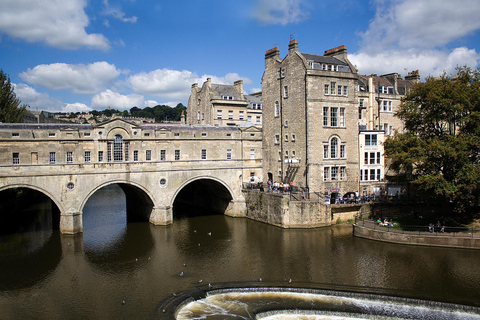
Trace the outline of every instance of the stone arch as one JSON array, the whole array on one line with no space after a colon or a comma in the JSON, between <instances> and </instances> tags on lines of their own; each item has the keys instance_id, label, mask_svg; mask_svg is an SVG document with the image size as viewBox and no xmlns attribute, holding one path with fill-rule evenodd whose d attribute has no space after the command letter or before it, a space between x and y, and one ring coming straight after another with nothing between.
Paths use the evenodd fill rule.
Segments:
<instances>
[{"instance_id":1,"label":"stone arch","mask_svg":"<svg viewBox=\"0 0 480 320\"><path fill-rule=\"evenodd\" d=\"M84 207L87 202L95 192L106 186L110 185L117 184L121 187L124 192L127 199L127 215L130 210L128 209L138 209L141 211L139 215L144 219L148 221L150 215L152 210L155 206L154 197L148 189L141 185L137 183L131 181L123 180L113 180L100 184L94 188L85 196L80 205L80 212L83 212ZM140 208L136 205L134 199L142 200L143 208L141 205Z\"/></svg>"},{"instance_id":2,"label":"stone arch","mask_svg":"<svg viewBox=\"0 0 480 320\"><path fill-rule=\"evenodd\" d=\"M124 138L122 139L130 139L131 137L131 133L128 132L125 128L119 127L114 127L116 128L112 128L107 134L107 139L113 141L116 135L120 135Z\"/></svg>"},{"instance_id":3,"label":"stone arch","mask_svg":"<svg viewBox=\"0 0 480 320\"><path fill-rule=\"evenodd\" d=\"M225 213L230 202L235 200L233 190L225 182L218 178L213 176L196 176L183 182L175 191L170 201L170 205L173 209L173 216L178 215L179 208L183 205L189 206L190 208L194 208L199 212L192 213L192 215L215 214ZM186 191L193 199L184 200ZM210 211L212 213L206 213L206 211Z\"/></svg>"},{"instance_id":4,"label":"stone arch","mask_svg":"<svg viewBox=\"0 0 480 320\"><path fill-rule=\"evenodd\" d=\"M25 188L32 189L36 191L40 192L47 196L50 200L54 202L54 203L60 211L61 212L65 211L63 210L66 208L62 206L62 202L57 199L53 194L47 191L47 190L37 186L29 184L25 184L19 183L21 184L10 184L6 186L2 187L0 187L0 192L10 189L19 188Z\"/></svg>"}]
</instances>

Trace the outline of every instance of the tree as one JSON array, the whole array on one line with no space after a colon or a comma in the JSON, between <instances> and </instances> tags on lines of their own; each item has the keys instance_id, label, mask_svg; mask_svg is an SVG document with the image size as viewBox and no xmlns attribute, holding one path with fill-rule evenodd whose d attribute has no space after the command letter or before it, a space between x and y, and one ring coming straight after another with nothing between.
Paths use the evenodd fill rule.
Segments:
<instances>
[{"instance_id":1,"label":"tree","mask_svg":"<svg viewBox=\"0 0 480 320\"><path fill-rule=\"evenodd\" d=\"M20 100L16 96L14 92L13 87L8 76L0 68L0 86L1 84L0 93L0 122L11 123L16 123L23 122L23 117L25 110L26 106L17 107L20 105Z\"/></svg>"},{"instance_id":2,"label":"tree","mask_svg":"<svg viewBox=\"0 0 480 320\"><path fill-rule=\"evenodd\" d=\"M439 78L427 77L426 82L416 84L415 88L404 98L396 115L404 121L405 133L396 133L394 137L387 138L384 145L386 157L390 160L390 167L398 174L397 178L412 182L420 198L428 202L442 205L450 208L457 213L465 213L480 205L480 71L465 67L457 69L458 74L449 78L445 74Z\"/></svg>"}]
</instances>

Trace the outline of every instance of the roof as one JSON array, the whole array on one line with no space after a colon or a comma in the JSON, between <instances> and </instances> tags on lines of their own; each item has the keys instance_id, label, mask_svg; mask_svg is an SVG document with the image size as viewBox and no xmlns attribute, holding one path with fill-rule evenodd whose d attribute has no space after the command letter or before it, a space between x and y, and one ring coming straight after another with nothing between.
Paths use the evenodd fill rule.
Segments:
<instances>
[{"instance_id":1,"label":"roof","mask_svg":"<svg viewBox=\"0 0 480 320\"><path fill-rule=\"evenodd\" d=\"M347 66L349 65L345 62L333 57L317 55L304 53L301 53L305 58L308 61L312 61L320 63L338 65L343 65Z\"/></svg>"},{"instance_id":2,"label":"roof","mask_svg":"<svg viewBox=\"0 0 480 320\"><path fill-rule=\"evenodd\" d=\"M214 94L214 98L219 98L219 99L223 96L230 96L234 97L234 100L241 100L241 96L237 89L233 86L231 85L211 84L211 90Z\"/></svg>"}]
</instances>

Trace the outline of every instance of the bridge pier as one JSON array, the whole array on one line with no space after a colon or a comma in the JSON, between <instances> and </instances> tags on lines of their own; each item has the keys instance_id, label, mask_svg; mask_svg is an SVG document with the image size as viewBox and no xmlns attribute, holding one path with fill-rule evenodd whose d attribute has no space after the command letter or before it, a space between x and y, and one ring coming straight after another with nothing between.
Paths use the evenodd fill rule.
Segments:
<instances>
[{"instance_id":1,"label":"bridge pier","mask_svg":"<svg viewBox=\"0 0 480 320\"><path fill-rule=\"evenodd\" d=\"M243 200L236 200L238 201L233 200L229 203L225 211L225 215L233 217L245 217L246 215L246 205L245 200L241 199Z\"/></svg>"},{"instance_id":2,"label":"bridge pier","mask_svg":"<svg viewBox=\"0 0 480 320\"><path fill-rule=\"evenodd\" d=\"M73 234L82 233L83 229L82 212L76 211L70 209L65 212L61 212L60 217L60 224L59 228L61 233L64 234Z\"/></svg>"},{"instance_id":3,"label":"bridge pier","mask_svg":"<svg viewBox=\"0 0 480 320\"><path fill-rule=\"evenodd\" d=\"M167 225L172 224L173 220L173 212L172 207L168 206L164 207L153 207L150 216L149 221L154 225Z\"/></svg>"}]
</instances>

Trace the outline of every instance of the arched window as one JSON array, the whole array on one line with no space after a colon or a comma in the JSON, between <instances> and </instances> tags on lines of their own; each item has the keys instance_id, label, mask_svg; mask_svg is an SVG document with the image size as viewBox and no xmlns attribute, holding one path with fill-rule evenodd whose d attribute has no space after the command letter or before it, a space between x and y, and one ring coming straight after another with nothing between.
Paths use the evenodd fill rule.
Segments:
<instances>
[{"instance_id":1,"label":"arched window","mask_svg":"<svg viewBox=\"0 0 480 320\"><path fill-rule=\"evenodd\" d=\"M338 158L338 139L339 138L333 137L330 142L330 152L331 158Z\"/></svg>"},{"instance_id":2,"label":"arched window","mask_svg":"<svg viewBox=\"0 0 480 320\"><path fill-rule=\"evenodd\" d=\"M114 138L113 149L113 157L114 161L123 161L123 138L122 136L117 134Z\"/></svg>"}]
</instances>

